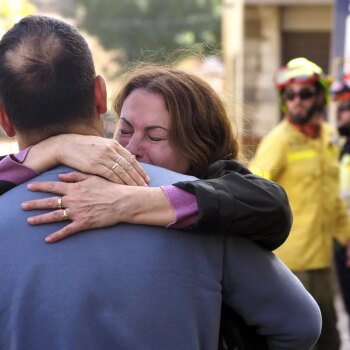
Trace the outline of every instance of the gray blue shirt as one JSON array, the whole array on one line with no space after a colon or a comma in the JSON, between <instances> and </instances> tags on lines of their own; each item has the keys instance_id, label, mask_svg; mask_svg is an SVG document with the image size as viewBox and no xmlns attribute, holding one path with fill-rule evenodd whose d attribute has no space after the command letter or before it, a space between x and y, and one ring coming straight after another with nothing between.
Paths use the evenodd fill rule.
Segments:
<instances>
[{"instance_id":1,"label":"gray blue shirt","mask_svg":"<svg viewBox=\"0 0 350 350\"><path fill-rule=\"evenodd\" d=\"M266 335L271 349L309 349L316 341L320 332L321 320L318 306L301 284L276 256L241 238L229 237L222 233L204 235L193 232L123 224L108 228L92 230L78 234L54 244L45 244L44 237L67 223L35 226L29 226L25 219L34 213L21 211L20 205L24 200L48 196L41 193L31 193L23 183L0 197L0 210L2 218L0 225L0 350L126 350L141 349L194 350L217 349L221 306L222 299L241 314L248 324L257 326L260 333ZM143 165L152 179L152 187L189 179L185 176L148 165ZM71 170L64 167L58 167L39 176L33 180L56 180L59 173Z\"/></svg>"}]
</instances>

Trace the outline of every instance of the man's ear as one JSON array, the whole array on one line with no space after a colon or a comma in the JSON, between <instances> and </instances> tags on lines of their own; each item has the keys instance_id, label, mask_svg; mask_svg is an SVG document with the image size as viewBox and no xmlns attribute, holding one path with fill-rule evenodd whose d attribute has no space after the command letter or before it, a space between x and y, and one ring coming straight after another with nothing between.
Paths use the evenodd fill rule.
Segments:
<instances>
[{"instance_id":1,"label":"man's ear","mask_svg":"<svg viewBox=\"0 0 350 350\"><path fill-rule=\"evenodd\" d=\"M8 137L12 137L16 135L16 133L12 125L11 121L10 121L6 112L2 104L0 104L0 124L5 133Z\"/></svg>"},{"instance_id":2,"label":"man's ear","mask_svg":"<svg viewBox=\"0 0 350 350\"><path fill-rule=\"evenodd\" d=\"M107 111L107 94L106 83L103 77L99 75L95 77L95 101L97 110L99 114L105 114Z\"/></svg>"}]
</instances>

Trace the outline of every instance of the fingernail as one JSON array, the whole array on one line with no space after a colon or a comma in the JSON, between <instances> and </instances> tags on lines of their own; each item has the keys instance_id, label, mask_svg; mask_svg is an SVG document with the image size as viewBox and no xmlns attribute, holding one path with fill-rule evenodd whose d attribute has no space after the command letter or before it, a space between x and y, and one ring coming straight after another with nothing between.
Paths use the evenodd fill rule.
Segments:
<instances>
[{"instance_id":1,"label":"fingernail","mask_svg":"<svg viewBox=\"0 0 350 350\"><path fill-rule=\"evenodd\" d=\"M27 207L27 202L23 202L21 205L22 210L23 209L26 209Z\"/></svg>"},{"instance_id":2,"label":"fingernail","mask_svg":"<svg viewBox=\"0 0 350 350\"><path fill-rule=\"evenodd\" d=\"M27 218L27 222L30 224L33 224L34 222L33 218L32 217L28 217L30 218Z\"/></svg>"},{"instance_id":3,"label":"fingernail","mask_svg":"<svg viewBox=\"0 0 350 350\"><path fill-rule=\"evenodd\" d=\"M146 182L149 182L151 180L149 176L146 176L146 180L145 178Z\"/></svg>"},{"instance_id":4,"label":"fingernail","mask_svg":"<svg viewBox=\"0 0 350 350\"><path fill-rule=\"evenodd\" d=\"M48 237L45 237L45 242L50 243L52 243L52 238L50 236L46 236Z\"/></svg>"}]
</instances>

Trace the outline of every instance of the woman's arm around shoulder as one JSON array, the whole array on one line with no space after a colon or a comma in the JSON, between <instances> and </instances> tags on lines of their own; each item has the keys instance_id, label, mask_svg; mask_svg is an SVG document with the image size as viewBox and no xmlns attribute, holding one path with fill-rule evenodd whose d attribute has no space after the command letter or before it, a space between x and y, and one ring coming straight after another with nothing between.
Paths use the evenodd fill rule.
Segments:
<instances>
[{"instance_id":1,"label":"woman's arm around shoulder","mask_svg":"<svg viewBox=\"0 0 350 350\"><path fill-rule=\"evenodd\" d=\"M254 241L261 246L270 250L276 249L287 239L292 223L292 214L287 195L282 187L273 182L253 174L239 162L231 160L222 160L214 163L209 167L201 180L180 182L173 185L181 189L194 194L197 200L199 211L197 226L200 230L218 231L242 236Z\"/></svg>"}]
</instances>

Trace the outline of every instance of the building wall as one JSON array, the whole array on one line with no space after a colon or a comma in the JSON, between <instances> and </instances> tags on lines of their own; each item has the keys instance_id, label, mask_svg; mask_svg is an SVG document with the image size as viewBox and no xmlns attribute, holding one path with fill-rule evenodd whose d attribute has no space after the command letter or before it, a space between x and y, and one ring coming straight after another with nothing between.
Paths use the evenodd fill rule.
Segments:
<instances>
[{"instance_id":1,"label":"building wall","mask_svg":"<svg viewBox=\"0 0 350 350\"><path fill-rule=\"evenodd\" d=\"M332 29L332 19L333 5L305 5L303 6L280 6L281 11L280 15L281 15L282 30L287 30L303 32L328 31L329 33Z\"/></svg>"}]
</instances>

